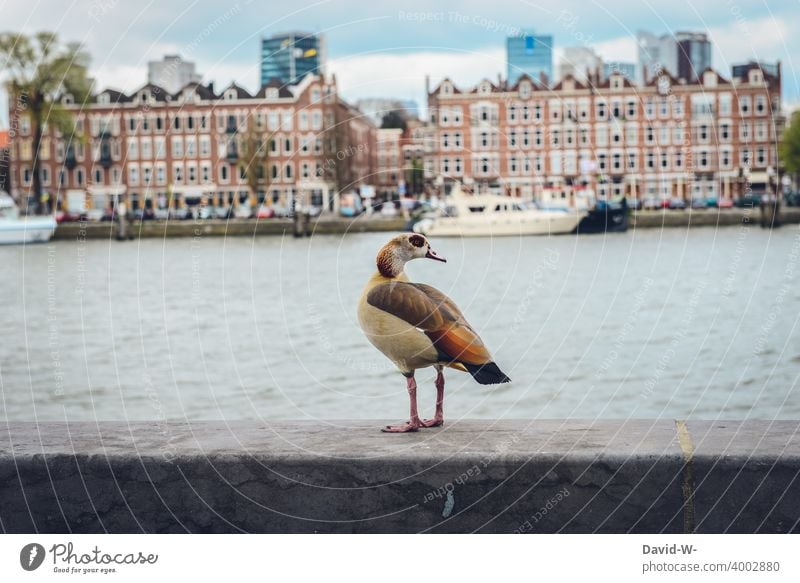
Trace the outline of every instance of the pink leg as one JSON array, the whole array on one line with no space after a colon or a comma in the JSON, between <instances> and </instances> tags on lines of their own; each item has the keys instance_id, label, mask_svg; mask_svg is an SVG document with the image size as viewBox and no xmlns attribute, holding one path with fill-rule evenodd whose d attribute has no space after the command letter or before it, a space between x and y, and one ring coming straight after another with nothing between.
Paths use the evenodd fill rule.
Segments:
<instances>
[{"instance_id":1,"label":"pink leg","mask_svg":"<svg viewBox=\"0 0 800 583\"><path fill-rule=\"evenodd\" d=\"M413 375L408 377L407 378L407 385L410 401L410 421L400 425L390 425L382 429L383 432L394 433L400 433L417 431L422 424L418 414L417 405L416 392L417 386Z\"/></svg>"},{"instance_id":2,"label":"pink leg","mask_svg":"<svg viewBox=\"0 0 800 583\"><path fill-rule=\"evenodd\" d=\"M437 391L437 397L436 402L435 415L433 419L424 420L421 426L428 428L442 426L443 424L443 409L444 387L444 378L442 369L437 369L437 377L435 383Z\"/></svg>"}]
</instances>

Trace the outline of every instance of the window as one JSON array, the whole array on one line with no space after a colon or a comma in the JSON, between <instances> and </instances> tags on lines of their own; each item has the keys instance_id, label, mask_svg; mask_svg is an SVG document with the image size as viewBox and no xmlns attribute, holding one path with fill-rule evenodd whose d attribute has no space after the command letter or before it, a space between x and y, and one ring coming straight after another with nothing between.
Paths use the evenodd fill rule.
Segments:
<instances>
[{"instance_id":1,"label":"window","mask_svg":"<svg viewBox=\"0 0 800 583\"><path fill-rule=\"evenodd\" d=\"M730 142L731 133L731 129L730 124L724 123L720 125L720 141L726 142Z\"/></svg>"},{"instance_id":2,"label":"window","mask_svg":"<svg viewBox=\"0 0 800 583\"><path fill-rule=\"evenodd\" d=\"M749 96L743 96L739 98L740 114L743 115L749 115L751 111L751 100Z\"/></svg>"},{"instance_id":3,"label":"window","mask_svg":"<svg viewBox=\"0 0 800 583\"><path fill-rule=\"evenodd\" d=\"M605 102L599 100L596 104L596 114L598 119L605 119L606 117L606 106Z\"/></svg>"},{"instance_id":4,"label":"window","mask_svg":"<svg viewBox=\"0 0 800 583\"><path fill-rule=\"evenodd\" d=\"M128 184L131 186L137 186L139 182L139 170L138 165L133 164L128 166Z\"/></svg>"},{"instance_id":5,"label":"window","mask_svg":"<svg viewBox=\"0 0 800 583\"><path fill-rule=\"evenodd\" d=\"M138 151L138 138L127 138L127 158L130 160L137 160L139 156Z\"/></svg>"},{"instance_id":6,"label":"window","mask_svg":"<svg viewBox=\"0 0 800 583\"><path fill-rule=\"evenodd\" d=\"M172 157L179 158L183 157L183 141L182 137L178 136L173 136L171 141L172 153Z\"/></svg>"},{"instance_id":7,"label":"window","mask_svg":"<svg viewBox=\"0 0 800 583\"><path fill-rule=\"evenodd\" d=\"M175 163L173 166L173 182L180 184L183 182L183 164L179 163Z\"/></svg>"},{"instance_id":8,"label":"window","mask_svg":"<svg viewBox=\"0 0 800 583\"><path fill-rule=\"evenodd\" d=\"M762 115L766 113L767 103L766 95L760 94L755 97L755 111L756 115Z\"/></svg>"},{"instance_id":9,"label":"window","mask_svg":"<svg viewBox=\"0 0 800 583\"><path fill-rule=\"evenodd\" d=\"M721 93L719 96L719 114L723 116L730 116L732 113L732 97L731 93Z\"/></svg>"},{"instance_id":10,"label":"window","mask_svg":"<svg viewBox=\"0 0 800 583\"><path fill-rule=\"evenodd\" d=\"M229 179L229 170L227 165L224 164L219 167L219 178L220 182L225 183L227 183Z\"/></svg>"}]
</instances>

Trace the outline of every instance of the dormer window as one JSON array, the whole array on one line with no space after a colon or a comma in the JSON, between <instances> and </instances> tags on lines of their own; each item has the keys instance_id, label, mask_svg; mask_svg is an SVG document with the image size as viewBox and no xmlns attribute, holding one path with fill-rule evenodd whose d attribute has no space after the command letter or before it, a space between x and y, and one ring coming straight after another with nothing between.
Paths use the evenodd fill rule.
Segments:
<instances>
[{"instance_id":1,"label":"dormer window","mask_svg":"<svg viewBox=\"0 0 800 583\"><path fill-rule=\"evenodd\" d=\"M98 96L98 103L102 105L106 105L110 104L111 101L110 96L108 93L103 93Z\"/></svg>"},{"instance_id":2,"label":"dormer window","mask_svg":"<svg viewBox=\"0 0 800 583\"><path fill-rule=\"evenodd\" d=\"M529 98L531 94L531 84L527 81L521 81L519 91L520 97L525 98Z\"/></svg>"},{"instance_id":3,"label":"dormer window","mask_svg":"<svg viewBox=\"0 0 800 583\"><path fill-rule=\"evenodd\" d=\"M621 89L623 85L622 80L620 76L616 74L612 76L611 81L611 85L612 89Z\"/></svg>"},{"instance_id":4,"label":"dormer window","mask_svg":"<svg viewBox=\"0 0 800 583\"><path fill-rule=\"evenodd\" d=\"M749 77L750 77L749 82L752 84L758 84L763 82L763 77L761 71L757 69L753 69L755 70L751 70Z\"/></svg>"},{"instance_id":5,"label":"dormer window","mask_svg":"<svg viewBox=\"0 0 800 583\"><path fill-rule=\"evenodd\" d=\"M70 94L65 94L63 97L62 102L66 105L70 105L74 104L74 97Z\"/></svg>"},{"instance_id":6,"label":"dormer window","mask_svg":"<svg viewBox=\"0 0 800 583\"><path fill-rule=\"evenodd\" d=\"M703 85L706 87L713 88L717 86L717 82L718 80L716 74L711 71L707 71L703 76Z\"/></svg>"},{"instance_id":7,"label":"dormer window","mask_svg":"<svg viewBox=\"0 0 800 583\"><path fill-rule=\"evenodd\" d=\"M265 94L267 99L278 99L279 95L279 92L277 88L272 87L267 89ZM313 96L312 99L313 101Z\"/></svg>"},{"instance_id":8,"label":"dormer window","mask_svg":"<svg viewBox=\"0 0 800 583\"><path fill-rule=\"evenodd\" d=\"M486 83L485 81L480 84L479 88L479 92L482 94L487 94L491 93L491 86L487 81Z\"/></svg>"},{"instance_id":9,"label":"dormer window","mask_svg":"<svg viewBox=\"0 0 800 583\"><path fill-rule=\"evenodd\" d=\"M147 91L142 91L140 94L140 101L143 103L147 103L150 99L150 93Z\"/></svg>"},{"instance_id":10,"label":"dormer window","mask_svg":"<svg viewBox=\"0 0 800 583\"><path fill-rule=\"evenodd\" d=\"M229 88L231 89L226 90L224 95L224 99L229 101L231 100L235 100L237 97L237 91L233 88Z\"/></svg>"},{"instance_id":11,"label":"dormer window","mask_svg":"<svg viewBox=\"0 0 800 583\"><path fill-rule=\"evenodd\" d=\"M442 86L442 92L444 95L448 95L452 94L453 90L452 86L449 82L445 82Z\"/></svg>"}]
</instances>

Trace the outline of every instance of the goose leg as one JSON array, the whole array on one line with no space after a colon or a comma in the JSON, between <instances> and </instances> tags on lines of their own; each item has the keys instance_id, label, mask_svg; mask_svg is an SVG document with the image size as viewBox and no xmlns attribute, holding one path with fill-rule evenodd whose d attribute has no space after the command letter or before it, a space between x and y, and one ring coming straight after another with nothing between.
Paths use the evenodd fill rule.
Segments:
<instances>
[{"instance_id":1,"label":"goose leg","mask_svg":"<svg viewBox=\"0 0 800 583\"><path fill-rule=\"evenodd\" d=\"M410 421L399 425L389 425L382 429L383 432L392 433L400 433L417 431L422 424L418 414L416 392L417 386L412 372L411 376L407 376L407 388L410 400Z\"/></svg>"},{"instance_id":2,"label":"goose leg","mask_svg":"<svg viewBox=\"0 0 800 583\"><path fill-rule=\"evenodd\" d=\"M442 368L437 366L437 375L435 383L437 394L435 413L434 418L422 421L422 426L426 428L442 426L443 424L443 409L444 387L444 377Z\"/></svg>"}]
</instances>

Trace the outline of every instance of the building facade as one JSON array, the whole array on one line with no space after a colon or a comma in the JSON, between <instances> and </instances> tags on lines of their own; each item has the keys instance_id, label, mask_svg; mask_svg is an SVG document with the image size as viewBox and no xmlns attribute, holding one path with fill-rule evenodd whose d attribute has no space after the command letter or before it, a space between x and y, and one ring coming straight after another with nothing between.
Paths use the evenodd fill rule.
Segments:
<instances>
[{"instance_id":1,"label":"building facade","mask_svg":"<svg viewBox=\"0 0 800 583\"><path fill-rule=\"evenodd\" d=\"M260 82L262 86L268 84L272 79L276 79L285 85L291 85L299 83L306 74L324 74L324 43L322 35L316 35L306 32L289 32L261 39L261 61Z\"/></svg>"},{"instance_id":2,"label":"building facade","mask_svg":"<svg viewBox=\"0 0 800 583\"><path fill-rule=\"evenodd\" d=\"M38 155L43 188L61 201L85 199L88 208L107 208L124 199L130 209L174 209L203 204L224 207L264 204L290 208L298 201L332 211L338 205L337 191L358 186L361 180L370 176L373 165L375 126L339 98L335 80L307 74L299 85L286 87L275 80L253 95L233 84L218 94L210 87L191 82L174 95L150 83L129 95L110 90L103 91L82 107L65 94L61 103L74 114L78 137L62 136L52 131L45 132ZM19 130L11 146L12 193L19 201L31 190L33 147L30 121L23 112L11 111L11 116Z\"/></svg>"},{"instance_id":3,"label":"building facade","mask_svg":"<svg viewBox=\"0 0 800 583\"><path fill-rule=\"evenodd\" d=\"M587 86L569 77L547 89L526 76L511 84L496 85L487 79L470 89L461 89L445 78L429 95L430 122L433 129L425 163L427 176L439 191L447 191L455 180L475 191L491 191L540 200L559 199L572 203L580 191L590 191L600 198L623 195L632 198L737 198L749 190L765 190L775 188L777 159L776 146L781 128L780 76L769 75L754 63L737 79L728 80L708 69L696 83L684 83L663 72L644 86L635 86L620 73Z\"/></svg>"},{"instance_id":4,"label":"building facade","mask_svg":"<svg viewBox=\"0 0 800 583\"><path fill-rule=\"evenodd\" d=\"M512 84L524 74L540 83L543 78L545 83L549 83L553 78L553 35L538 35L531 32L522 33L524 34L507 37L506 44L507 79Z\"/></svg>"}]
</instances>

